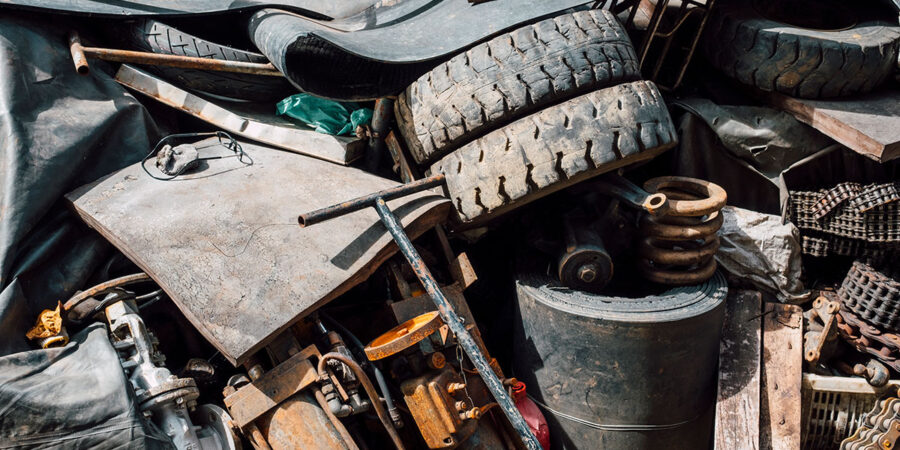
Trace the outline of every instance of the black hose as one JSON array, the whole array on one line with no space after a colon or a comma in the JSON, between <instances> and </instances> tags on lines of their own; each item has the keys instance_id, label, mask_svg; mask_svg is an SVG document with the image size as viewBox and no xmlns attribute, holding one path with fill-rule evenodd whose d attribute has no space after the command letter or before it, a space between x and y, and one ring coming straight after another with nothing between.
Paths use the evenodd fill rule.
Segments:
<instances>
[{"instance_id":1,"label":"black hose","mask_svg":"<svg viewBox=\"0 0 900 450\"><path fill-rule=\"evenodd\" d=\"M399 411L394 404L383 374L377 366L373 364L365 364L372 369L375 380L378 385L387 407L391 419L398 428L402 427L403 423ZM335 320L331 316L324 312L319 312L319 316L323 319L339 333L347 338L364 354L365 346L351 331Z\"/></svg>"}]
</instances>

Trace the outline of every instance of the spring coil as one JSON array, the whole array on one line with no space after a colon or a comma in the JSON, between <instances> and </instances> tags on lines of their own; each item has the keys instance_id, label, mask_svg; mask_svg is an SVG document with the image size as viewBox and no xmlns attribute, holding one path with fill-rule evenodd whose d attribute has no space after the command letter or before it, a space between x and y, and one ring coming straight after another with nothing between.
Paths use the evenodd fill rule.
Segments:
<instances>
[{"instance_id":1,"label":"spring coil","mask_svg":"<svg viewBox=\"0 0 900 450\"><path fill-rule=\"evenodd\" d=\"M727 199L726 191L714 183L693 178L668 176L651 179L644 184L646 192L666 194L671 208L665 216L641 215L639 227L642 236L637 244L638 258L638 268L643 277L652 282L669 285L692 285L708 280L715 272L717 265L714 257L719 245L717 233L724 222L720 209L725 206Z\"/></svg>"}]
</instances>

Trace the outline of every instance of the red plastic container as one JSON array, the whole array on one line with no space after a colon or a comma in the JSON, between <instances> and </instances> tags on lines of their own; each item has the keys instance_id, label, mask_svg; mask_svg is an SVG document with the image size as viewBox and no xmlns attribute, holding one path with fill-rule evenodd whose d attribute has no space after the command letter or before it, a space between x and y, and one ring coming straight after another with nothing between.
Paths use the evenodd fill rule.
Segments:
<instances>
[{"instance_id":1,"label":"red plastic container","mask_svg":"<svg viewBox=\"0 0 900 450\"><path fill-rule=\"evenodd\" d=\"M518 381L513 386L513 398L516 406L524 418L529 427L536 437L544 450L550 450L550 431L546 420L539 407L526 395L526 384Z\"/></svg>"}]
</instances>

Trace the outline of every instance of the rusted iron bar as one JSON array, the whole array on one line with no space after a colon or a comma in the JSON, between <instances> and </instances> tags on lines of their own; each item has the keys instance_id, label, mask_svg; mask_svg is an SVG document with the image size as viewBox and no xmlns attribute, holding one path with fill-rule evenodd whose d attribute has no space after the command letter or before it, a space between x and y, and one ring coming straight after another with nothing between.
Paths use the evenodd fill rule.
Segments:
<instances>
[{"instance_id":1,"label":"rusted iron bar","mask_svg":"<svg viewBox=\"0 0 900 450\"><path fill-rule=\"evenodd\" d=\"M298 221L301 227L312 225L321 222L369 207L373 207L376 200L380 198L387 201L405 196L444 184L444 174L438 174L433 176L367 195L356 198L348 201L323 208L303 214L298 217Z\"/></svg>"},{"instance_id":2,"label":"rusted iron bar","mask_svg":"<svg viewBox=\"0 0 900 450\"><path fill-rule=\"evenodd\" d=\"M374 207L402 253L413 269L417 277L436 306L441 317L455 336L459 345L469 358L526 448L530 450L537 450L542 448L527 424L487 359L451 304L442 292L439 285L416 250L399 221L387 205L385 201L414 193L440 185L445 181L441 174L382 191L300 215L298 219L300 226L307 226L369 207Z\"/></svg>"},{"instance_id":3,"label":"rusted iron bar","mask_svg":"<svg viewBox=\"0 0 900 450\"><path fill-rule=\"evenodd\" d=\"M270 63L256 63L174 55L135 51L83 46L77 33L72 32L69 37L69 43L74 65L78 74L87 75L90 71L87 58L94 58L114 62L166 66L191 69L229 72L269 76L284 76Z\"/></svg>"}]
</instances>

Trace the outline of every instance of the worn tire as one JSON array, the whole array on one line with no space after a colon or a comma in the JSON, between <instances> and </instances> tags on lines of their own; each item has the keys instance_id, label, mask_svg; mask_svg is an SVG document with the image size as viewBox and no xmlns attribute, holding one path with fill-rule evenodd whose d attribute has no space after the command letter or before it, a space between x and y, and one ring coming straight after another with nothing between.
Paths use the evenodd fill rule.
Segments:
<instances>
[{"instance_id":1,"label":"worn tire","mask_svg":"<svg viewBox=\"0 0 900 450\"><path fill-rule=\"evenodd\" d=\"M130 49L155 53L255 63L269 63L268 59L260 53L246 51L210 42L182 31L176 28L151 19L143 19L131 23L115 32L115 37ZM279 100L295 92L295 88L284 78L270 76L189 69L161 66L146 65L141 67L148 71L175 83L180 87L232 98L259 101Z\"/></svg>"},{"instance_id":2,"label":"worn tire","mask_svg":"<svg viewBox=\"0 0 900 450\"><path fill-rule=\"evenodd\" d=\"M476 222L497 215L585 179L640 160L649 159L677 143L676 133L665 105L655 85L648 81L636 81L598 90L575 98L525 117L492 132L456 150L432 165L431 172L445 174L446 188L462 222Z\"/></svg>"},{"instance_id":3,"label":"worn tire","mask_svg":"<svg viewBox=\"0 0 900 450\"><path fill-rule=\"evenodd\" d=\"M750 1L717 5L706 39L705 52L711 64L742 83L767 91L773 91L800 98L822 98L852 95L871 91L889 77L897 60L900 43L900 25L886 21L863 19L850 28L838 31L826 31L801 28L765 18Z\"/></svg>"},{"instance_id":4,"label":"worn tire","mask_svg":"<svg viewBox=\"0 0 900 450\"><path fill-rule=\"evenodd\" d=\"M588 10L550 18L496 37L455 56L419 78L400 94L395 108L398 126L415 160L420 163L431 162L456 148L496 128L544 107L596 89L640 79L640 71L635 52L626 32L614 16L605 10Z\"/></svg>"}]
</instances>

